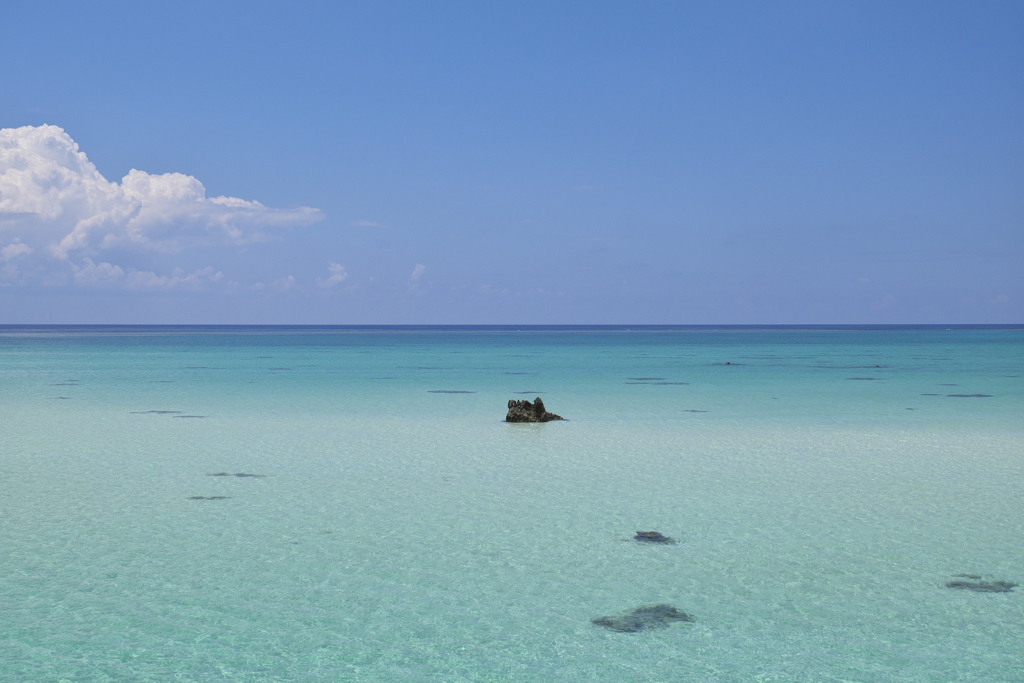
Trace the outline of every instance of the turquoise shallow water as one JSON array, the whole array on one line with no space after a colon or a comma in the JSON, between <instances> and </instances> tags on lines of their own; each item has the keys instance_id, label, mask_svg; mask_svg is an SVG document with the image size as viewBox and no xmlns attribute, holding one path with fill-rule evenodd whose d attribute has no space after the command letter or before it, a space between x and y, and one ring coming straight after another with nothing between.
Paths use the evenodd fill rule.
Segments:
<instances>
[{"instance_id":1,"label":"turquoise shallow water","mask_svg":"<svg viewBox=\"0 0 1024 683\"><path fill-rule=\"evenodd\" d=\"M0 681L1024 681L1024 590L989 594L946 589L953 573L1024 583L1024 330L464 330L152 329L91 330L0 328ZM667 602L696 618L661 630L622 634L594 626L591 619ZM569 421L535 425L504 424L506 400L538 396ZM641 545L628 538L650 528L680 539L677 545ZM259 474L265 477L210 477L218 472Z\"/></svg>"}]
</instances>

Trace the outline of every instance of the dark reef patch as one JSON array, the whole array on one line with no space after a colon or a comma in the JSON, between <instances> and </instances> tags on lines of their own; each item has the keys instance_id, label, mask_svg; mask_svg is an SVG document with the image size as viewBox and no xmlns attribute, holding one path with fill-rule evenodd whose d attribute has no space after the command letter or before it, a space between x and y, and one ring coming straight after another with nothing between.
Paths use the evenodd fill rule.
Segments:
<instances>
[{"instance_id":1,"label":"dark reef patch","mask_svg":"<svg viewBox=\"0 0 1024 683\"><path fill-rule=\"evenodd\" d=\"M979 398L984 397L993 397L993 395L981 394L950 394L946 396L949 397L975 398L975 397Z\"/></svg>"},{"instance_id":2,"label":"dark reef patch","mask_svg":"<svg viewBox=\"0 0 1024 683\"><path fill-rule=\"evenodd\" d=\"M428 390L428 393L445 394L472 394L477 392L473 391L461 390Z\"/></svg>"},{"instance_id":3,"label":"dark reef patch","mask_svg":"<svg viewBox=\"0 0 1024 683\"><path fill-rule=\"evenodd\" d=\"M923 393L919 395L926 396L940 396L940 394L936 393Z\"/></svg>"},{"instance_id":4,"label":"dark reef patch","mask_svg":"<svg viewBox=\"0 0 1024 683\"><path fill-rule=\"evenodd\" d=\"M689 385L689 382L674 382L662 381L660 382L656 382L650 383L653 385Z\"/></svg>"},{"instance_id":5,"label":"dark reef patch","mask_svg":"<svg viewBox=\"0 0 1024 683\"><path fill-rule=\"evenodd\" d=\"M668 604L659 604L657 605L640 607L621 615L600 617L592 620L593 624L604 627L616 632L633 633L645 630L666 628L674 621L691 622L696 621L693 617Z\"/></svg>"},{"instance_id":6,"label":"dark reef patch","mask_svg":"<svg viewBox=\"0 0 1024 683\"><path fill-rule=\"evenodd\" d=\"M1018 586L1018 584L1004 581L992 581L976 580L981 578L977 575L953 575L967 578L976 579L971 581L962 580L947 582L945 586L952 589L967 590L975 592L998 593L1011 592L1013 588Z\"/></svg>"},{"instance_id":7,"label":"dark reef patch","mask_svg":"<svg viewBox=\"0 0 1024 683\"><path fill-rule=\"evenodd\" d=\"M268 475L253 474L247 473L236 473L234 474L226 472L221 472L217 473L211 473L206 476L225 477L232 476L242 478L264 478Z\"/></svg>"},{"instance_id":8,"label":"dark reef patch","mask_svg":"<svg viewBox=\"0 0 1024 683\"><path fill-rule=\"evenodd\" d=\"M675 539L665 536L659 532L655 531L637 531L634 540L645 543L672 544L678 543Z\"/></svg>"},{"instance_id":9,"label":"dark reef patch","mask_svg":"<svg viewBox=\"0 0 1024 683\"><path fill-rule=\"evenodd\" d=\"M293 368L281 367L272 367L274 368L269 368L269 370L274 371L291 371L292 369Z\"/></svg>"},{"instance_id":10,"label":"dark reef patch","mask_svg":"<svg viewBox=\"0 0 1024 683\"><path fill-rule=\"evenodd\" d=\"M705 413L710 412L706 410L690 409L684 409L680 411L682 412L695 413Z\"/></svg>"}]
</instances>

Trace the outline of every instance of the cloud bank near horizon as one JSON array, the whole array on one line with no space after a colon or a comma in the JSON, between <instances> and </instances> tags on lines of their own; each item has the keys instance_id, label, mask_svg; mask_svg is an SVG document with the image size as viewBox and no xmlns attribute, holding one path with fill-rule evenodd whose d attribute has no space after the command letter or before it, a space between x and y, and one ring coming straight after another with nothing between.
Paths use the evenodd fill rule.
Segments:
<instances>
[{"instance_id":1,"label":"cloud bank near horizon","mask_svg":"<svg viewBox=\"0 0 1024 683\"><path fill-rule=\"evenodd\" d=\"M92 257L113 248L174 254L185 249L221 245L242 245L271 239L266 230L308 225L323 219L322 211L307 206L290 209L269 208L258 202L228 196L207 197L205 187L197 178L179 173L152 174L132 168L118 183L107 180L68 134L58 126L44 125L0 129L0 277L16 278L25 260L48 261L66 273L69 267L78 285L94 281L93 276L82 277L82 272L96 273ZM197 278L176 272L169 276L130 278L131 269L105 263L109 268L103 280L140 288L144 279L162 289L196 285Z\"/></svg>"}]
</instances>

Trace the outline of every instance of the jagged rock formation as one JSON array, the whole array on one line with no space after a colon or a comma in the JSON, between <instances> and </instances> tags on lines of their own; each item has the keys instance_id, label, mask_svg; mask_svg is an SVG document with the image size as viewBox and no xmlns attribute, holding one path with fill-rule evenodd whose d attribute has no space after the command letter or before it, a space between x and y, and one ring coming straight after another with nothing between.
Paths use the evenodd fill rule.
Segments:
<instances>
[{"instance_id":1,"label":"jagged rock formation","mask_svg":"<svg viewBox=\"0 0 1024 683\"><path fill-rule=\"evenodd\" d=\"M544 422L565 419L560 416L552 413L547 412L540 397L537 397L533 403L527 400L509 400L508 405L508 411L506 417L506 422Z\"/></svg>"}]
</instances>

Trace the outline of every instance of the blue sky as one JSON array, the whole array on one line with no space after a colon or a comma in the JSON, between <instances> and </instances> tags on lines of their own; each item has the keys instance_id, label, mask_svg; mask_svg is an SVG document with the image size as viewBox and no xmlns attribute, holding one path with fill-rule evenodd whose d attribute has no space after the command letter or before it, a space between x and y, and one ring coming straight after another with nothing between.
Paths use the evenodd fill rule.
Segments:
<instances>
[{"instance_id":1,"label":"blue sky","mask_svg":"<svg viewBox=\"0 0 1024 683\"><path fill-rule=\"evenodd\" d=\"M1018 2L290 2L77 3L7 2L0 41L0 323L684 323L1021 323L1024 315L1024 5Z\"/></svg>"}]
</instances>

